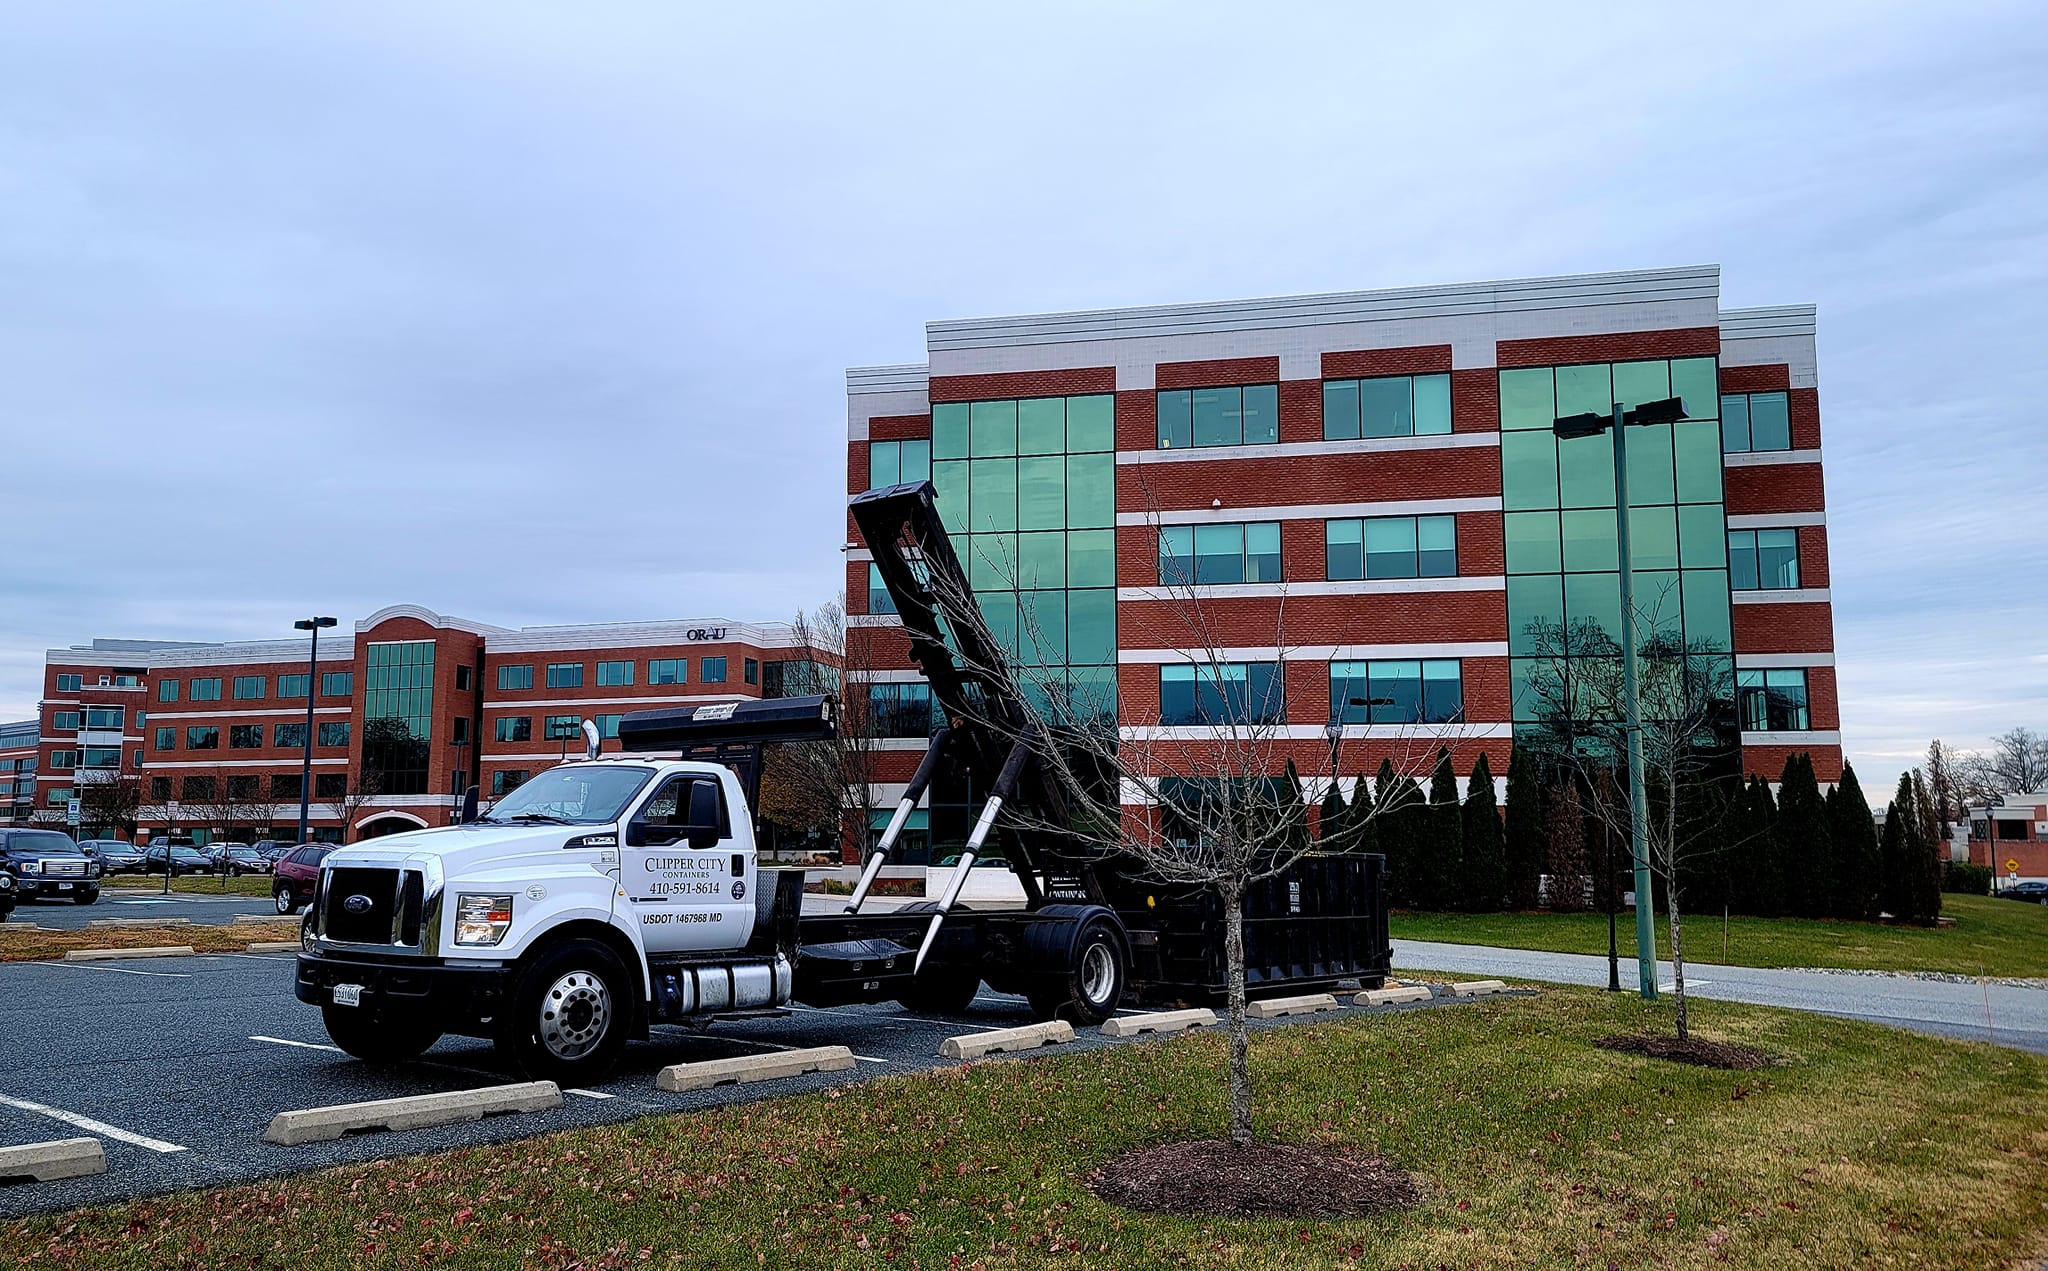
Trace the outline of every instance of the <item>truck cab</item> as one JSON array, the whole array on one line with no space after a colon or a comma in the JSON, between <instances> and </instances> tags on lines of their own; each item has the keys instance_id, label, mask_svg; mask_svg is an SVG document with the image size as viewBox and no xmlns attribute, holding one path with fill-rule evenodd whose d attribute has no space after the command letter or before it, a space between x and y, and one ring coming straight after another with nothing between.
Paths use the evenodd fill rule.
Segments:
<instances>
[{"instance_id":1,"label":"truck cab","mask_svg":"<svg viewBox=\"0 0 2048 1271\"><path fill-rule=\"evenodd\" d=\"M733 769L715 762L622 755L567 763L540 773L472 820L335 849L322 863L298 959L297 997L320 1008L334 1043L364 1060L393 1061L415 1057L446 1032L492 1038L520 1071L574 1081L609 1067L628 1038L645 1036L649 1023L771 1010L789 1001L792 977L788 931L776 939L774 909L763 902L748 800ZM783 905L794 917L795 891Z\"/></svg>"}]
</instances>

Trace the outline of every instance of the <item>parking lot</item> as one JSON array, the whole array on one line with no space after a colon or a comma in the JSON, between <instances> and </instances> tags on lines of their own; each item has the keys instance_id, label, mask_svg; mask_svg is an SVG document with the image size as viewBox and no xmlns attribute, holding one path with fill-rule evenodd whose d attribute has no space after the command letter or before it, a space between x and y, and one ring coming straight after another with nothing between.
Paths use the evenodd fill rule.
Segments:
<instances>
[{"instance_id":1,"label":"parking lot","mask_svg":"<svg viewBox=\"0 0 2048 1271\"><path fill-rule=\"evenodd\" d=\"M485 1042L451 1036L414 1063L373 1069L329 1047L317 1012L293 997L292 955L225 954L184 958L0 965L0 1000L7 1002L7 1026L0 1034L0 1146L90 1134L103 1140L109 1169L102 1176L0 1187L0 1216L55 1210L191 1187L203 1187L328 1165L520 1137L545 1131L787 1094L945 1065L936 1052L945 1037L1026 1023L1031 1018L1024 1000L985 992L967 1012L945 1016L912 1014L894 1005L794 1011L786 1017L717 1025L707 1033L661 1028L652 1041L631 1045L610 1080L595 1089L568 1090L559 1108L425 1130L371 1134L297 1147L272 1146L260 1137L278 1111L516 1082ZM853 1070L672 1095L655 1089L654 1074L667 1064L827 1045L847 1045L858 1058ZM1046 1055L1105 1045L1152 1044L1105 1039L1095 1029L1078 1029L1076 1043L1047 1048Z\"/></svg>"},{"instance_id":2,"label":"parking lot","mask_svg":"<svg viewBox=\"0 0 2048 1271\"><path fill-rule=\"evenodd\" d=\"M83 906L67 901L23 900L8 918L8 924L21 923L56 929L80 929L101 918L144 919L184 918L195 924L226 924L240 915L275 915L274 902L268 897L179 893L165 895L124 888L104 887L97 903Z\"/></svg>"}]
</instances>

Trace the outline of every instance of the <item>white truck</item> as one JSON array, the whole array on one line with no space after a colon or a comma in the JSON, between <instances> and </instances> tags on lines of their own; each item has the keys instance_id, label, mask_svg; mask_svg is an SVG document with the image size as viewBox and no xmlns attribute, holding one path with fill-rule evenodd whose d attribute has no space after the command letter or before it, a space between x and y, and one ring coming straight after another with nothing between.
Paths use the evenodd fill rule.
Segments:
<instances>
[{"instance_id":1,"label":"white truck","mask_svg":"<svg viewBox=\"0 0 2048 1271\"><path fill-rule=\"evenodd\" d=\"M1158 1003L1215 999L1224 984L1220 907L1211 895L1150 884L1131 863L1025 827L1063 824L1064 796L1033 758L1045 738L1001 677L969 668L1000 666L1000 652L979 645L958 659L948 641L980 641L973 623L944 619L938 594L972 597L925 484L864 493L853 506L947 722L938 729L851 897L837 912L802 914L803 872L760 867L752 818L765 745L829 739L836 725L830 697L734 702L627 714L618 729L625 753L600 757L596 729L586 720L587 757L542 772L475 817L473 788L460 823L337 848L323 860L297 957L296 997L319 1008L335 1044L365 1061L410 1060L449 1032L493 1039L523 1074L577 1085L599 1080L629 1041L660 1025L704 1026L721 1019L784 1012L794 1000L815 1007L896 1000L921 1010L962 1010L982 984L1027 998L1035 1015L1099 1024L1129 995ZM1377 986L1391 962L1380 856L1306 858L1247 897L1246 962L1255 994L1293 992L1352 976ZM938 896L889 912L864 911L869 890L914 808L942 770L986 792L954 870ZM1021 885L1024 908L980 912L957 903L962 886L992 838ZM1004 818L1004 805L1020 803L1031 815Z\"/></svg>"}]
</instances>

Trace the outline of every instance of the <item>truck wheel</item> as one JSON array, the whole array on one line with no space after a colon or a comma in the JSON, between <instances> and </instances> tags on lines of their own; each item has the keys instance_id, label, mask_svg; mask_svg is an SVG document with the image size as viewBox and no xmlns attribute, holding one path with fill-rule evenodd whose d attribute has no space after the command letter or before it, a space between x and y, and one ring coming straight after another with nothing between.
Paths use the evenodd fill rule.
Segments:
<instances>
[{"instance_id":1,"label":"truck wheel","mask_svg":"<svg viewBox=\"0 0 2048 1271\"><path fill-rule=\"evenodd\" d=\"M1098 1026L1115 1013L1127 978L1126 958L1120 941L1109 923L1098 919L1087 923L1075 942L1071 963L1064 973L1041 980L1026 990L1035 1017L1043 1021L1061 1017L1081 1026Z\"/></svg>"},{"instance_id":2,"label":"truck wheel","mask_svg":"<svg viewBox=\"0 0 2048 1271\"><path fill-rule=\"evenodd\" d=\"M343 1051L360 1060L377 1064L397 1063L414 1059L431 1047L442 1035L442 1028L429 1016L395 1008L370 1008L337 1006L330 1003L322 1006L323 1020L329 1036Z\"/></svg>"},{"instance_id":3,"label":"truck wheel","mask_svg":"<svg viewBox=\"0 0 2048 1271\"><path fill-rule=\"evenodd\" d=\"M911 986L896 1000L909 1011L931 1014L955 1014L965 1011L972 1002L982 982L971 972L935 970L918 975Z\"/></svg>"},{"instance_id":4,"label":"truck wheel","mask_svg":"<svg viewBox=\"0 0 2048 1271\"><path fill-rule=\"evenodd\" d=\"M592 940L573 940L542 954L519 974L497 1041L499 1049L528 1079L553 1080L562 1085L583 1085L600 1081L615 1064L627 1039L630 1011L627 973L611 950Z\"/></svg>"},{"instance_id":5,"label":"truck wheel","mask_svg":"<svg viewBox=\"0 0 2048 1271\"><path fill-rule=\"evenodd\" d=\"M99 893L96 889L89 892L81 892L73 897L75 903L81 905L92 905L99 899Z\"/></svg>"}]
</instances>

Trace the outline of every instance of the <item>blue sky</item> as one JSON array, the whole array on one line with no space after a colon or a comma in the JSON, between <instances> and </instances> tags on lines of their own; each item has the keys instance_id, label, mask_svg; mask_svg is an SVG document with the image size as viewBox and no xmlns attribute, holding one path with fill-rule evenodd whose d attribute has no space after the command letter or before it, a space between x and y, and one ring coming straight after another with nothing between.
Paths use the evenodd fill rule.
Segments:
<instances>
[{"instance_id":1,"label":"blue sky","mask_svg":"<svg viewBox=\"0 0 2048 1271\"><path fill-rule=\"evenodd\" d=\"M1474 6L1441 17L1359 5L734 6L485 4L298 6L201 2L16 7L0 61L0 497L12 549L0 564L0 719L32 714L44 649L101 635L261 639L314 610L354 618L401 599L503 624L707 615L770 619L830 598L839 586L844 366L920 359L925 319L1719 262L1728 306L1816 301L1845 742L1875 794L1936 735L1966 747L2014 724L2048 725L2048 450L2037 404L2048 398L2048 10L2029 5Z\"/></svg>"}]
</instances>

